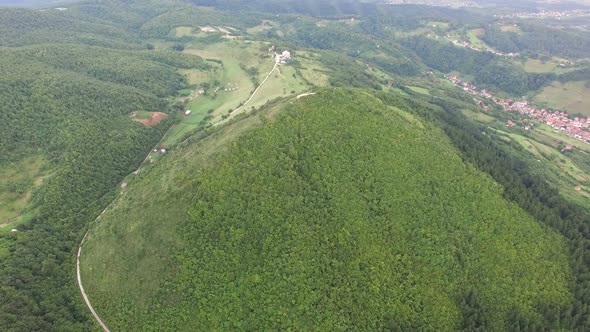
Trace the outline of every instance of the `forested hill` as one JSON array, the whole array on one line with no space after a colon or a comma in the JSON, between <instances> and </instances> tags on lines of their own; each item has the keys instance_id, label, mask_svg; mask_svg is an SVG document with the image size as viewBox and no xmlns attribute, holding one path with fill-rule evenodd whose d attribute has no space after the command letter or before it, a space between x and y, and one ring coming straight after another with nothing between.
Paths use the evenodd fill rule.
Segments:
<instances>
[{"instance_id":1,"label":"forested hill","mask_svg":"<svg viewBox=\"0 0 590 332\"><path fill-rule=\"evenodd\" d=\"M502 99L541 92L587 91L588 63L574 58L588 52L587 32L552 33L544 43L545 27L511 24L480 11L408 5L395 6L352 0L83 0L54 8L0 9L0 331L84 331L96 329L75 285L75 254L84 234L107 206L104 222L92 229L82 257L83 280L92 301L113 330L467 330L588 330L590 325L590 217L587 202L589 158L573 138L548 129L545 137L540 131L506 126L507 121L521 122L521 114L504 112L495 104L484 115L480 101L449 83L443 74L455 74ZM291 60L273 68L271 45L291 52ZM469 47L456 41L465 39L466 45L519 50L522 58ZM132 120L147 120L157 110L164 120L150 127ZM551 170L543 171L539 157L550 161ZM154 146L166 147L155 154L145 157ZM172 133L170 143L160 140L166 132ZM294 96L309 91L316 92L298 100ZM563 151L572 142L576 151Z\"/></svg>"},{"instance_id":2,"label":"forested hill","mask_svg":"<svg viewBox=\"0 0 590 332\"><path fill-rule=\"evenodd\" d=\"M366 92L341 89L322 92L285 105L282 113L230 143L222 134L181 149L132 185L124 197L91 232L82 257L83 277L106 323L116 330L360 330L364 331L437 329L450 330L480 328L487 330L503 330L514 324L513 318L544 322L543 307L561 307L571 301L565 242L557 233L542 226L523 210L501 196L502 189L486 175L464 163L442 131L407 112L415 112L401 96L389 95L386 104ZM228 133L241 130L238 122ZM208 161L198 161L203 153Z\"/></svg>"},{"instance_id":3,"label":"forested hill","mask_svg":"<svg viewBox=\"0 0 590 332\"><path fill-rule=\"evenodd\" d=\"M0 331L78 331L91 329L92 323L81 301L73 279L75 249L89 221L93 220L112 198L111 193L121 179L135 169L172 123L171 119L149 128L131 120L130 113L134 111L151 111L170 112L167 98L186 85L185 79L177 70L181 68L203 69L207 67L201 58L162 50L147 50L138 33L116 21L84 14L72 8L65 11L13 9L0 9L0 147L0 171L19 169L26 160L39 160L46 176L26 179L2 190L31 192L32 198L27 199L28 204L15 227L19 230L10 234L6 219L0 221L3 228L0 234Z\"/></svg>"}]
</instances>

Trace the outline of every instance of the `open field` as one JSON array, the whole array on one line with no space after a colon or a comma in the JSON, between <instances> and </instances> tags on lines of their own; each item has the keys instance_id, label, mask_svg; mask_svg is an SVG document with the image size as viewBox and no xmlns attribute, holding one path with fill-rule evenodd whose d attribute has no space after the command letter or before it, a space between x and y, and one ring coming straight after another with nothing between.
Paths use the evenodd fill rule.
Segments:
<instances>
[{"instance_id":1,"label":"open field","mask_svg":"<svg viewBox=\"0 0 590 332\"><path fill-rule=\"evenodd\" d=\"M164 137L161 145L165 147L169 147L174 145L178 143L199 126L207 114L206 110L197 112L193 111L190 115L186 115L182 112L177 112L177 118L179 122L172 128L166 137Z\"/></svg>"},{"instance_id":2,"label":"open field","mask_svg":"<svg viewBox=\"0 0 590 332\"><path fill-rule=\"evenodd\" d=\"M193 35L193 27L191 26L180 26L175 28L175 36L178 37L189 36Z\"/></svg>"},{"instance_id":3,"label":"open field","mask_svg":"<svg viewBox=\"0 0 590 332\"><path fill-rule=\"evenodd\" d=\"M143 124L145 126L153 126L157 124L168 117L169 116L165 113L161 112L156 112L136 111L138 112L133 112L131 115L131 119L136 122Z\"/></svg>"},{"instance_id":4,"label":"open field","mask_svg":"<svg viewBox=\"0 0 590 332\"><path fill-rule=\"evenodd\" d=\"M284 66L279 66L260 89L251 101L243 109L243 111L249 111L253 107L257 108L263 105L270 100L281 97L292 96L309 90L310 86L299 76L297 74L295 69L292 66L286 65Z\"/></svg>"},{"instance_id":5,"label":"open field","mask_svg":"<svg viewBox=\"0 0 590 332\"><path fill-rule=\"evenodd\" d=\"M428 89L422 87L414 86L408 86L409 89L413 91L421 94L430 95L430 93Z\"/></svg>"},{"instance_id":6,"label":"open field","mask_svg":"<svg viewBox=\"0 0 590 332\"><path fill-rule=\"evenodd\" d=\"M264 20L263 21L260 25L253 27L247 29L246 32L249 34L253 35L267 31L272 29L273 27L273 23L272 21Z\"/></svg>"},{"instance_id":7,"label":"open field","mask_svg":"<svg viewBox=\"0 0 590 332\"><path fill-rule=\"evenodd\" d=\"M215 111L209 114L213 117L212 122L217 120L230 109L234 109L247 99L255 87L249 75L241 68L240 64L247 67L255 67L260 74L273 68L269 54L267 59L263 58L261 43L254 43L234 41L209 45L203 45L195 44L185 50L186 53L198 55L208 60L222 61L223 65L213 62L214 66L212 70L205 72L199 72L194 70L184 71L192 84L209 83L212 87L203 95L199 95L194 91L189 96L193 99L184 106L192 111L192 115L186 117L182 115L181 122L175 126L163 141L163 146L170 146L176 144L192 131L198 127L204 117L208 115L209 110ZM215 92L214 82L219 82L219 90ZM237 90L227 91L231 88Z\"/></svg>"},{"instance_id":8,"label":"open field","mask_svg":"<svg viewBox=\"0 0 590 332\"><path fill-rule=\"evenodd\" d=\"M533 73L554 72L556 69L557 64L553 62L547 61L543 61L536 59L528 59L525 63L523 67L523 69L527 72Z\"/></svg>"},{"instance_id":9,"label":"open field","mask_svg":"<svg viewBox=\"0 0 590 332\"><path fill-rule=\"evenodd\" d=\"M216 77L216 71L221 70L220 66L216 63L208 62L209 65L213 67L211 70L207 71L196 69L180 69L179 72L184 75L187 79L189 85L196 85L205 82L213 81ZM188 95L191 91L188 89Z\"/></svg>"},{"instance_id":10,"label":"open field","mask_svg":"<svg viewBox=\"0 0 590 332\"><path fill-rule=\"evenodd\" d=\"M478 48L485 49L489 49L490 47L482 41L479 37L485 34L485 30L480 28L476 29L471 29L467 31L467 36L470 43L474 46Z\"/></svg>"},{"instance_id":11,"label":"open field","mask_svg":"<svg viewBox=\"0 0 590 332\"><path fill-rule=\"evenodd\" d=\"M136 111L131 114L131 117L134 119L151 119L153 115L153 112L143 111Z\"/></svg>"},{"instance_id":12,"label":"open field","mask_svg":"<svg viewBox=\"0 0 590 332\"><path fill-rule=\"evenodd\" d=\"M522 31L518 26L512 25L502 25L499 27L501 31L506 32L522 33Z\"/></svg>"},{"instance_id":13,"label":"open field","mask_svg":"<svg viewBox=\"0 0 590 332\"><path fill-rule=\"evenodd\" d=\"M209 45L193 45L184 52L198 55L210 61L215 67L211 70L206 72L193 70L182 70L192 84L209 83L210 87L205 94L199 95L193 90L189 96L191 100L184 107L192 111L190 116L179 115L180 122L175 126L163 141L163 146L169 146L177 144L200 125L205 124L201 121L207 117L211 124L221 120L225 117L237 115L232 112L248 99L256 87L251 76L243 68L255 68L257 73L256 80L258 84L262 82L274 64L268 51L268 45L264 43L240 41L236 41L229 43L221 43ZM241 109L241 113L263 105L269 100L306 91L311 87L305 82L311 80L327 85L327 77L317 74L315 78L312 70L306 77L303 73L299 74L293 66L285 65L275 71L247 106ZM301 59L313 69L320 68L311 60ZM212 61L223 61L222 65Z\"/></svg>"},{"instance_id":14,"label":"open field","mask_svg":"<svg viewBox=\"0 0 590 332\"><path fill-rule=\"evenodd\" d=\"M564 83L555 81L551 83L551 85L546 87L532 99L536 102L551 108L567 111L571 113L579 113L590 117L590 87L586 81L572 81Z\"/></svg>"},{"instance_id":15,"label":"open field","mask_svg":"<svg viewBox=\"0 0 590 332\"><path fill-rule=\"evenodd\" d=\"M445 31L449 29L450 26L448 22L434 21L430 21L426 23L427 26L434 29L441 29Z\"/></svg>"},{"instance_id":16,"label":"open field","mask_svg":"<svg viewBox=\"0 0 590 332\"><path fill-rule=\"evenodd\" d=\"M213 26L202 26L198 27L188 26L181 26L174 28L170 34L176 37L183 37L187 36L194 37L207 37L211 33L219 33L223 34L225 38L230 38L237 37L233 35L238 31L233 27Z\"/></svg>"},{"instance_id":17,"label":"open field","mask_svg":"<svg viewBox=\"0 0 590 332\"><path fill-rule=\"evenodd\" d=\"M495 117L488 115L482 112L477 112L466 109L463 109L462 112L464 115L468 117L481 123L489 123L497 121Z\"/></svg>"},{"instance_id":18,"label":"open field","mask_svg":"<svg viewBox=\"0 0 590 332\"><path fill-rule=\"evenodd\" d=\"M317 86L327 86L329 83L329 77L328 73L324 67L315 59L318 55L308 52L297 52L297 60L300 62L301 66L299 70L303 78L308 82Z\"/></svg>"},{"instance_id":19,"label":"open field","mask_svg":"<svg viewBox=\"0 0 590 332\"><path fill-rule=\"evenodd\" d=\"M49 174L49 170L45 169L46 161L42 158L37 156L27 158L20 162L0 168L0 231L6 231L18 224L29 206L33 192L42 185L44 177Z\"/></svg>"}]
</instances>

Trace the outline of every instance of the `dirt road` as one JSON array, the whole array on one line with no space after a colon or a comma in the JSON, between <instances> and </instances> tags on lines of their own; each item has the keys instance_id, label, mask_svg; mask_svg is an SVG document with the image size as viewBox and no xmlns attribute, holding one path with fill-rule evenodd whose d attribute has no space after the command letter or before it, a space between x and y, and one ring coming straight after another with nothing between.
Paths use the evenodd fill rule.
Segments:
<instances>
[{"instance_id":1,"label":"dirt road","mask_svg":"<svg viewBox=\"0 0 590 332\"><path fill-rule=\"evenodd\" d=\"M76 263L77 283L83 298L84 302L91 312L93 316L102 329L106 332L110 332L110 331L98 315L92 306L84 289L82 285L80 269L80 257L82 246L85 240L88 233L86 233L78 248ZM102 212L106 211L106 209Z\"/></svg>"}]
</instances>

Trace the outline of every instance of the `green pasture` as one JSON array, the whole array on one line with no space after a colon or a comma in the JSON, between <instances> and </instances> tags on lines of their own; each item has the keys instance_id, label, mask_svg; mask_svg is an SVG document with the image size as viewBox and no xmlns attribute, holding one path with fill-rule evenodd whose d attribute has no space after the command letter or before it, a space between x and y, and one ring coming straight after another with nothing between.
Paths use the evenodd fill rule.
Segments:
<instances>
[{"instance_id":1,"label":"green pasture","mask_svg":"<svg viewBox=\"0 0 590 332\"><path fill-rule=\"evenodd\" d=\"M563 83L555 80L551 85L546 87L534 97L534 101L541 104L555 109L567 111L570 113L579 113L590 117L590 81L571 81Z\"/></svg>"}]
</instances>

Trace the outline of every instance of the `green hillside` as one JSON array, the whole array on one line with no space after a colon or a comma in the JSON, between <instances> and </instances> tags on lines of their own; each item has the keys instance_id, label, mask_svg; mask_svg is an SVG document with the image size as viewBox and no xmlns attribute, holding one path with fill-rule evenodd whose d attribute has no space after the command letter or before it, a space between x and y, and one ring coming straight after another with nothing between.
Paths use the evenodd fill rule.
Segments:
<instances>
[{"instance_id":1,"label":"green hillside","mask_svg":"<svg viewBox=\"0 0 590 332\"><path fill-rule=\"evenodd\" d=\"M538 308L563 305L572 301L567 285L571 278L564 238L542 226L520 208L502 197L502 188L489 177L463 162L443 132L404 111L403 101L386 105L362 90L326 90L316 95L275 106L265 113L239 121L181 147L135 179L91 231L81 259L83 279L91 300L109 327L114 330L444 330L479 328L502 331L513 317L543 322Z\"/></svg>"},{"instance_id":2,"label":"green hillside","mask_svg":"<svg viewBox=\"0 0 590 332\"><path fill-rule=\"evenodd\" d=\"M528 97L530 101L572 112L584 112L583 84L588 80L588 30L582 16L557 21L501 17L505 9L457 9L351 0L72 0L0 0L0 39L0 331L89 331L98 329L76 286L76 253L88 229L92 232L82 254L83 280L92 301L112 330L419 330L590 330L590 151L587 143L514 112L505 112L483 97L487 112L467 93L447 80L443 74L455 74L502 99ZM520 57L503 57L450 42L455 38L506 52L520 52ZM280 53L287 49L293 58L274 68L272 46ZM553 63L554 69L532 70L530 64ZM46 8L11 8L44 3ZM93 222L109 206L102 223ZM294 95L317 92L297 100Z\"/></svg>"},{"instance_id":3,"label":"green hillside","mask_svg":"<svg viewBox=\"0 0 590 332\"><path fill-rule=\"evenodd\" d=\"M99 24L90 23L77 14L53 11L0 9L0 215L0 331L78 331L92 329L91 324L73 280L74 252L87 226L113 198L113 190L124 176L135 170L149 151L162 137L174 120L167 120L149 128L131 120L129 113L140 110L167 112L173 111L166 98L187 85L186 79L179 73L179 69L203 70L207 67L200 57L161 50L146 50L139 39L126 31L121 39L110 33L118 29L104 20ZM90 39L107 41L94 43Z\"/></svg>"}]
</instances>

